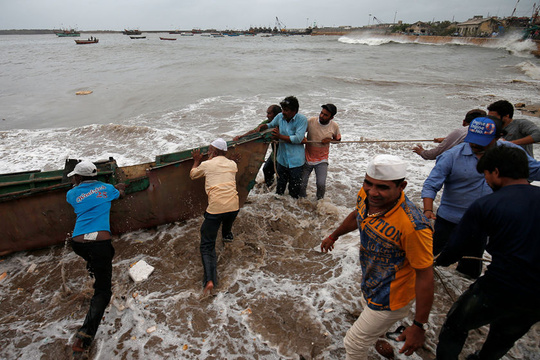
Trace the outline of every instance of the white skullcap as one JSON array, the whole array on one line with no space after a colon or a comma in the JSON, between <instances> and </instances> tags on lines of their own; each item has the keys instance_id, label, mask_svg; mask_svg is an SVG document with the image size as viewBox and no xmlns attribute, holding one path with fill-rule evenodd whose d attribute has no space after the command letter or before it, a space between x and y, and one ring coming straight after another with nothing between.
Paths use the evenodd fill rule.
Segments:
<instances>
[{"instance_id":1,"label":"white skullcap","mask_svg":"<svg viewBox=\"0 0 540 360\"><path fill-rule=\"evenodd\" d=\"M227 151L227 145L226 141L221 138L218 138L212 142L211 145L217 149L224 151Z\"/></svg>"},{"instance_id":2,"label":"white skullcap","mask_svg":"<svg viewBox=\"0 0 540 360\"><path fill-rule=\"evenodd\" d=\"M393 155L377 155L368 163L366 174L372 178L376 180L397 180L402 179L406 177L406 171L408 163L397 156Z\"/></svg>"},{"instance_id":3,"label":"white skullcap","mask_svg":"<svg viewBox=\"0 0 540 360\"><path fill-rule=\"evenodd\" d=\"M97 169L95 165L90 161L85 160L80 162L75 166L74 170L66 176L70 177L74 175L87 176L97 176Z\"/></svg>"}]
</instances>

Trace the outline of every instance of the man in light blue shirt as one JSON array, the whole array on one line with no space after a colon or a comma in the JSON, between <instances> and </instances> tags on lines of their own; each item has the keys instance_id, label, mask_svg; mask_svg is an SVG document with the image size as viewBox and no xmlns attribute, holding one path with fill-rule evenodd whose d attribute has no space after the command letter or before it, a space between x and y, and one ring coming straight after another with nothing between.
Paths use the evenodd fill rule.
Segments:
<instances>
[{"instance_id":1,"label":"man in light blue shirt","mask_svg":"<svg viewBox=\"0 0 540 360\"><path fill-rule=\"evenodd\" d=\"M305 135L307 128L307 118L303 115L298 113L299 105L297 98L293 96L287 96L280 104L282 108L282 113L276 115L270 123L259 126L258 131L262 131L270 128L274 129L272 134L275 140L279 140L280 144L277 153L277 167L276 169L278 178L276 192L279 195L283 195L288 183L289 194L294 198L298 198L300 193L303 166L305 162L305 152L304 145L301 143Z\"/></svg>"},{"instance_id":2,"label":"man in light blue shirt","mask_svg":"<svg viewBox=\"0 0 540 360\"><path fill-rule=\"evenodd\" d=\"M434 167L424 183L421 195L423 199L424 213L428 219L435 219L433 242L433 255L440 253L449 239L450 235L459 222L465 212L472 202L481 197L492 193L491 189L485 180L484 176L476 171L476 166L479 160L488 148L499 146L520 147L510 142L497 140L505 133L500 119L493 117L481 117L472 121L463 143L455 146L438 156ZM477 278L481 273L481 262L477 260L463 259L459 263L457 270L473 278ZM530 180L540 180L540 163L528 155ZM439 208L435 217L433 203L438 191L444 186ZM469 256L481 257L484 249L482 248L475 253L467 254Z\"/></svg>"}]
</instances>

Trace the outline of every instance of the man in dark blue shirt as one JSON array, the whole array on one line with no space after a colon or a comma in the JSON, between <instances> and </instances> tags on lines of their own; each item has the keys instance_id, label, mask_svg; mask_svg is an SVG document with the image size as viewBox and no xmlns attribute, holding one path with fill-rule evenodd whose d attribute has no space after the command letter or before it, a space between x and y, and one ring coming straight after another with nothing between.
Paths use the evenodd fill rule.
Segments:
<instances>
[{"instance_id":1,"label":"man in dark blue shirt","mask_svg":"<svg viewBox=\"0 0 540 360\"><path fill-rule=\"evenodd\" d=\"M529 175L527 156L521 149L503 146L489 149L477 164L478 172L483 173L487 182L494 192L473 202L460 221L450 240L436 260L435 265L447 266L457 261L472 247L478 246L477 242L489 235L486 250L492 255L492 260L483 276L478 279L456 302L450 310L440 333L437 351L437 360L457 359L466 340L469 331L490 323L490 330L482 349L466 359L499 359L509 351L517 340L527 333L531 326L540 320L540 242L538 236L540 188L529 184L527 180Z\"/></svg>"}]
</instances>

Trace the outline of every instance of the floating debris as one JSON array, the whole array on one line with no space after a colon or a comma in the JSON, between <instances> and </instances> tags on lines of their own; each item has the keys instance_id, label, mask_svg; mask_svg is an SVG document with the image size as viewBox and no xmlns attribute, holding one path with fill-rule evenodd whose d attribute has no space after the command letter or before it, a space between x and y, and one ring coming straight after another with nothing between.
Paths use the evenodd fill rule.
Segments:
<instances>
[{"instance_id":1,"label":"floating debris","mask_svg":"<svg viewBox=\"0 0 540 360\"><path fill-rule=\"evenodd\" d=\"M154 267L153 267L145 262L144 260L140 260L129 269L129 274L133 281L137 283L146 280L154 270Z\"/></svg>"},{"instance_id":2,"label":"floating debris","mask_svg":"<svg viewBox=\"0 0 540 360\"><path fill-rule=\"evenodd\" d=\"M149 328L145 331L149 334L155 332L157 329L157 327L155 326L153 326Z\"/></svg>"}]
</instances>

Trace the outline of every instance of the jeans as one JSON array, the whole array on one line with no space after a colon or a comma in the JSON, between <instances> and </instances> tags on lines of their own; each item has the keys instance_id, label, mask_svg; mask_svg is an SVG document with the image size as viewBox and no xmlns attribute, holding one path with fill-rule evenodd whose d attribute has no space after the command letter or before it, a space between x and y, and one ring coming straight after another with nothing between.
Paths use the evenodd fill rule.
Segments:
<instances>
[{"instance_id":1,"label":"jeans","mask_svg":"<svg viewBox=\"0 0 540 360\"><path fill-rule=\"evenodd\" d=\"M326 184L328 164L327 162L323 162L316 165L304 164L302 177L302 181L300 193L300 197L307 197L306 191L308 184L309 178L312 171L315 170L316 180L316 194L317 200L324 198Z\"/></svg>"},{"instance_id":2,"label":"jeans","mask_svg":"<svg viewBox=\"0 0 540 360\"><path fill-rule=\"evenodd\" d=\"M285 167L278 163L277 164L277 174L278 176L276 192L279 195L283 195L288 183L289 195L294 198L298 198L300 194L300 190L301 186L303 166L293 168L289 168Z\"/></svg>"},{"instance_id":3,"label":"jeans","mask_svg":"<svg viewBox=\"0 0 540 360\"><path fill-rule=\"evenodd\" d=\"M528 332L531 326L540 320L540 309L537 303L531 302L526 299L514 298L504 290L504 286L486 286L483 277L473 283L469 288L454 304L449 311L440 333L436 354L437 360L457 359L467 338L469 331L490 323L490 330L479 354L479 359L500 359L512 348L515 342Z\"/></svg>"},{"instance_id":4,"label":"jeans","mask_svg":"<svg viewBox=\"0 0 540 360\"><path fill-rule=\"evenodd\" d=\"M104 313L112 295L111 286L112 288L112 260L115 254L115 250L110 240L97 241L85 243L73 242L71 244L75 253L83 258L87 263L87 268L91 276L95 277L95 281L93 285L94 293L90 303L90 307L82 326L78 331L77 336L84 340L87 344L91 342L95 335Z\"/></svg>"},{"instance_id":5,"label":"jeans","mask_svg":"<svg viewBox=\"0 0 540 360\"><path fill-rule=\"evenodd\" d=\"M207 212L204 213L204 220L200 230L201 236L200 250L202 261L204 274L203 281L203 288L207 283L209 281L213 281L214 285L217 285L217 260L215 248L215 243L220 225L222 225L222 238L232 240L232 226L238 214L239 210L235 211L218 214L211 214Z\"/></svg>"},{"instance_id":6,"label":"jeans","mask_svg":"<svg viewBox=\"0 0 540 360\"><path fill-rule=\"evenodd\" d=\"M443 249L448 242L453 232L457 226L457 224L451 222L437 215L434 226L433 243L433 255L438 255ZM482 271L482 263L480 260L470 259L461 259L458 264L456 270L475 279L481 275ZM472 251L465 254L465 256L469 256L481 258L483 255L485 248L485 238L482 245Z\"/></svg>"}]
</instances>

